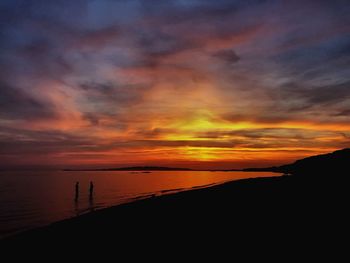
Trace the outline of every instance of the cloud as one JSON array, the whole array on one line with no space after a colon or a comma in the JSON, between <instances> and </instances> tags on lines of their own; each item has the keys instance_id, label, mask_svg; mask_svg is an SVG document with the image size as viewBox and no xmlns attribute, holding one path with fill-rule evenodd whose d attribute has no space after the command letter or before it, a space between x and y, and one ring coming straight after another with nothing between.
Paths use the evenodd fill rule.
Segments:
<instances>
[{"instance_id":1,"label":"cloud","mask_svg":"<svg viewBox=\"0 0 350 263\"><path fill-rule=\"evenodd\" d=\"M3 155L33 154L37 151L42 157L46 152L64 162L76 157L76 162L99 161L110 158L150 160L154 151L169 159L196 158L193 149L203 150L208 155L208 149L223 162L235 157L233 151L258 150L266 159L273 158L268 153L273 148L285 151L316 152L346 145L348 137L335 133L336 127L346 136L349 123L349 43L349 5L344 1L292 1L288 2L252 0L246 1L212 0L102 1L51 1L5 0L0 3L0 65L2 69L0 76L0 130ZM243 124L252 125L245 130L238 127Z\"/></svg>"},{"instance_id":2,"label":"cloud","mask_svg":"<svg viewBox=\"0 0 350 263\"><path fill-rule=\"evenodd\" d=\"M231 65L239 61L240 59L240 57L232 50L222 50L215 53L214 56L220 59L221 59L226 62L230 65Z\"/></svg>"},{"instance_id":3,"label":"cloud","mask_svg":"<svg viewBox=\"0 0 350 263\"><path fill-rule=\"evenodd\" d=\"M350 115L350 109L346 108L347 109L339 110L336 114L335 112L334 116L340 116L349 117Z\"/></svg>"},{"instance_id":4,"label":"cloud","mask_svg":"<svg viewBox=\"0 0 350 263\"><path fill-rule=\"evenodd\" d=\"M300 112L304 112L311 108L328 107L328 111L324 110L324 111L330 118L332 115L332 108L341 103L350 99L350 95L349 91L350 87L350 82L346 82L344 83L318 86L316 87L307 87L293 83L289 83L280 88L280 96L283 101L289 100L289 105L291 106L286 106L286 111ZM293 105L290 104L293 101L297 102Z\"/></svg>"},{"instance_id":5,"label":"cloud","mask_svg":"<svg viewBox=\"0 0 350 263\"><path fill-rule=\"evenodd\" d=\"M25 119L30 120L43 119L41 118L48 119L56 117L55 110L50 104L38 100L30 95L19 89L0 82L0 118L8 120L18 120Z\"/></svg>"}]
</instances>

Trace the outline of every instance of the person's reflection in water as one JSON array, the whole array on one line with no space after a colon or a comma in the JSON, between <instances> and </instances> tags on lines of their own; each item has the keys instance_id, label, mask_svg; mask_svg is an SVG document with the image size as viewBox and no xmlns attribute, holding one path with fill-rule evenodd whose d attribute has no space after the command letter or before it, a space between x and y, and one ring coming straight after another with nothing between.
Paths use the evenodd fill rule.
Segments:
<instances>
[{"instance_id":1,"label":"person's reflection in water","mask_svg":"<svg viewBox=\"0 0 350 263\"><path fill-rule=\"evenodd\" d=\"M79 182L76 182L75 187L75 195L74 204L75 212L78 217L79 213Z\"/></svg>"},{"instance_id":2,"label":"person's reflection in water","mask_svg":"<svg viewBox=\"0 0 350 263\"><path fill-rule=\"evenodd\" d=\"M94 210L94 199L93 201L94 195L94 186L92 181L90 181L89 194L89 210L92 211Z\"/></svg>"},{"instance_id":3,"label":"person's reflection in water","mask_svg":"<svg viewBox=\"0 0 350 263\"><path fill-rule=\"evenodd\" d=\"M79 197L79 182L76 182L75 187L75 201L78 201Z\"/></svg>"},{"instance_id":4,"label":"person's reflection in water","mask_svg":"<svg viewBox=\"0 0 350 263\"><path fill-rule=\"evenodd\" d=\"M89 194L89 198L92 199L93 199L93 194L94 186L92 181L90 181Z\"/></svg>"},{"instance_id":5,"label":"person's reflection in water","mask_svg":"<svg viewBox=\"0 0 350 263\"><path fill-rule=\"evenodd\" d=\"M80 202L76 199L74 203L74 209L76 216L79 216L80 214L79 203Z\"/></svg>"}]
</instances>

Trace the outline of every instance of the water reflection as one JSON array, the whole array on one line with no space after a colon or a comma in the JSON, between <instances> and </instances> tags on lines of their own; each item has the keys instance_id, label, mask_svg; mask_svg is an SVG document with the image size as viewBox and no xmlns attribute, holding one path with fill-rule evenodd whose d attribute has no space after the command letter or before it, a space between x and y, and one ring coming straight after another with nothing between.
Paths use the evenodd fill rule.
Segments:
<instances>
[{"instance_id":1,"label":"water reflection","mask_svg":"<svg viewBox=\"0 0 350 263\"><path fill-rule=\"evenodd\" d=\"M77 202L79 198L79 182L76 182L75 187L75 201Z\"/></svg>"},{"instance_id":2,"label":"water reflection","mask_svg":"<svg viewBox=\"0 0 350 263\"><path fill-rule=\"evenodd\" d=\"M89 210L90 212L94 211L94 198L93 194L94 193L90 194L89 199Z\"/></svg>"},{"instance_id":3,"label":"water reflection","mask_svg":"<svg viewBox=\"0 0 350 263\"><path fill-rule=\"evenodd\" d=\"M84 197L84 194L82 198L83 199L79 199L79 182L76 182L75 186L74 201L74 214L77 216L87 211L91 212L95 210L94 193L94 185L92 181L90 181L89 185L88 194L88 198Z\"/></svg>"},{"instance_id":4,"label":"water reflection","mask_svg":"<svg viewBox=\"0 0 350 263\"><path fill-rule=\"evenodd\" d=\"M146 173L138 172L121 172L117 171L95 172L30 171L15 171L13 172L0 172L0 238L3 233L8 233L15 229L21 229L39 226L95 210L99 207L104 207L122 203L137 197L148 196L171 193L186 189L195 188L226 181L255 177L280 176L276 173L262 172L228 172L184 171L155 171Z\"/></svg>"},{"instance_id":5,"label":"water reflection","mask_svg":"<svg viewBox=\"0 0 350 263\"><path fill-rule=\"evenodd\" d=\"M80 201L76 198L75 200L74 198L74 207L75 215L78 216L80 215L79 202Z\"/></svg>"},{"instance_id":6,"label":"water reflection","mask_svg":"<svg viewBox=\"0 0 350 263\"><path fill-rule=\"evenodd\" d=\"M90 181L89 192L89 209L90 213L92 211L94 211L94 185L92 181Z\"/></svg>"}]
</instances>

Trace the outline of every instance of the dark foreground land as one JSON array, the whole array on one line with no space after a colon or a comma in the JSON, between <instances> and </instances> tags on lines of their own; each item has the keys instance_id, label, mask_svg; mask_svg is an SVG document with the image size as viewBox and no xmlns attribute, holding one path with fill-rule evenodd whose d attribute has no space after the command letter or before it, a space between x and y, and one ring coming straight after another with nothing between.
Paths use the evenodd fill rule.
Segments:
<instances>
[{"instance_id":1,"label":"dark foreground land","mask_svg":"<svg viewBox=\"0 0 350 263\"><path fill-rule=\"evenodd\" d=\"M26 232L0 241L1 245L21 247L33 245L39 247L46 244L61 248L73 245L87 243L91 245L114 244L120 252L131 246L135 252L140 248L152 250L167 246L180 250L184 246L190 246L202 244L217 244L221 243L230 244L237 242L248 246L257 241L266 246L266 242L281 243L296 239L295 244L320 241L329 235L342 235L338 228L344 219L343 215L346 211L346 177L348 169L344 166L327 169L326 161L322 159L322 169L314 168L313 172L308 167L306 175L304 170L296 171L292 175L270 178L259 178L236 181L203 189L192 190L180 193L151 198L98 211L71 219L55 223L47 227ZM349 150L344 150L344 155L336 157L339 165L350 161ZM335 162L332 155L331 160Z\"/></svg>"}]
</instances>

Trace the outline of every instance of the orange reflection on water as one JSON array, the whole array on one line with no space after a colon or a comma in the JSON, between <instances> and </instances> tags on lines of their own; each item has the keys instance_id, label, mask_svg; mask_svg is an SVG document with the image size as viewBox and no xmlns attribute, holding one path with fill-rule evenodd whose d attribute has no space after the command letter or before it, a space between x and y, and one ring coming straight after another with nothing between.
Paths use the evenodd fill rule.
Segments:
<instances>
[{"instance_id":1,"label":"orange reflection on water","mask_svg":"<svg viewBox=\"0 0 350 263\"><path fill-rule=\"evenodd\" d=\"M247 172L221 172L199 171L159 171L145 172L139 171L73 172L51 171L22 172L1 172L0 177L0 186L3 190L1 194L0 212L0 236L22 230L43 225L97 209L131 201L135 199L187 190L193 188L201 187L233 180L254 177L279 176L279 174L266 172L261 173ZM94 191L93 198L89 198L89 184L91 180L94 184ZM75 183L79 181L79 198L75 200Z\"/></svg>"}]
</instances>

